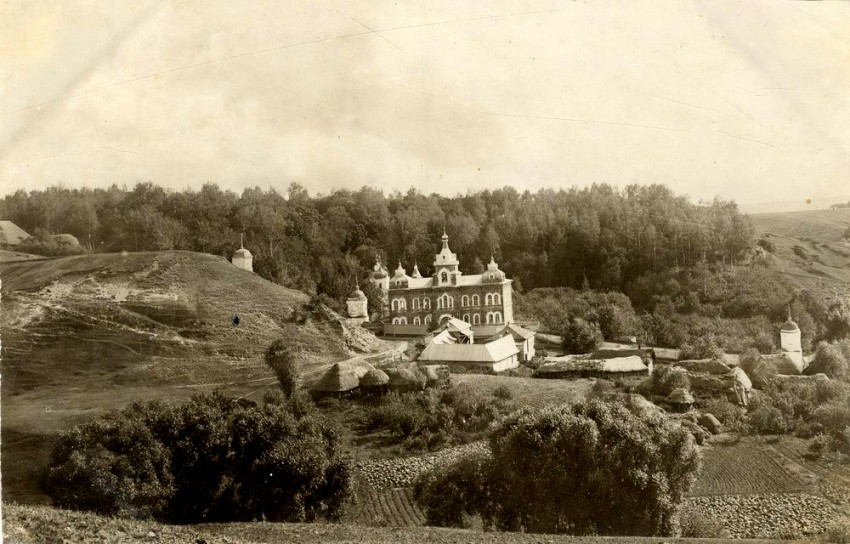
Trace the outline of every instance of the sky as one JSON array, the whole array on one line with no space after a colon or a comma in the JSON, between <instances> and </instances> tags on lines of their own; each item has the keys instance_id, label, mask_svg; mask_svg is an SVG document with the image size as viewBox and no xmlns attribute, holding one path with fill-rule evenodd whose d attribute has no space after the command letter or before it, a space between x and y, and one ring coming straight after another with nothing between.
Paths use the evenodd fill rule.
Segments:
<instances>
[{"instance_id":1,"label":"sky","mask_svg":"<svg viewBox=\"0 0 850 544\"><path fill-rule=\"evenodd\" d=\"M204 0L65 1L7 0L0 2L0 194L54 185L100 187L149 181L178 190L211 182L238 192L253 185L283 191L294 181L315 193L369 185L389 192L411 188L450 195L510 185L520 190L608 184L663 183L696 201L721 196L746 205L823 203L850 198L850 1L737 0L519 1L402 0L398 1Z\"/></svg>"}]
</instances>

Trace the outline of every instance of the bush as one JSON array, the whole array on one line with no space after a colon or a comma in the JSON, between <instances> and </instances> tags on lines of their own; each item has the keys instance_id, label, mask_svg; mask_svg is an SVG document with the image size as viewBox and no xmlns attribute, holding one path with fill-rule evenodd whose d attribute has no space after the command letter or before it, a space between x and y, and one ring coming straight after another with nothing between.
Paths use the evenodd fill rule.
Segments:
<instances>
[{"instance_id":1,"label":"bush","mask_svg":"<svg viewBox=\"0 0 850 544\"><path fill-rule=\"evenodd\" d=\"M313 411L303 416L296 413L305 409L284 401L245 406L216 393L196 396L184 404L169 407L159 402L131 404L125 411L78 426L59 440L44 479L46 491L57 506L90 510L108 514L128 514L153 517L171 523L187 523L265 519L275 521L308 521L321 517L337 520L352 493L350 460L340 451L336 431Z\"/></svg>"},{"instance_id":2,"label":"bush","mask_svg":"<svg viewBox=\"0 0 850 544\"><path fill-rule=\"evenodd\" d=\"M685 370L668 366L664 366L658 365L652 374L642 386L644 390L651 394L665 397L671 394L674 390L679 388L689 390L690 388L690 380Z\"/></svg>"},{"instance_id":3,"label":"bush","mask_svg":"<svg viewBox=\"0 0 850 544\"><path fill-rule=\"evenodd\" d=\"M442 468L418 487L417 500L433 524L458 525L459 513L481 515L484 525L502 530L550 533L651 535L673 533L676 528L676 513L683 496L695 479L699 464L699 454L689 433L654 410L620 402L606 403L591 399L577 405L565 405L540 409L525 408L501 420L489 434L491 457L479 457L475 465L458 463Z\"/></svg>"},{"instance_id":4,"label":"bush","mask_svg":"<svg viewBox=\"0 0 850 544\"><path fill-rule=\"evenodd\" d=\"M699 337L691 344L684 344L681 349L680 355L680 359L686 360L701 359L710 359L723 360L724 354L713 335L711 336L703 336Z\"/></svg>"},{"instance_id":5,"label":"bush","mask_svg":"<svg viewBox=\"0 0 850 544\"><path fill-rule=\"evenodd\" d=\"M568 353L575 354L588 353L594 351L599 345L603 341L603 337L599 327L596 323L579 318L571 318L562 331L562 347Z\"/></svg>"},{"instance_id":6,"label":"bush","mask_svg":"<svg viewBox=\"0 0 850 544\"><path fill-rule=\"evenodd\" d=\"M850 517L844 517L833 521L823 534L822 537L825 542L837 544L850 544Z\"/></svg>"},{"instance_id":7,"label":"bush","mask_svg":"<svg viewBox=\"0 0 850 544\"><path fill-rule=\"evenodd\" d=\"M702 513L689 511L680 515L679 520L681 537L688 538L730 538L729 533L724 524L719 518L706 515Z\"/></svg>"},{"instance_id":8,"label":"bush","mask_svg":"<svg viewBox=\"0 0 850 544\"><path fill-rule=\"evenodd\" d=\"M731 429L741 429L745 422L746 412L743 408L724 399L708 399L703 402L698 403L701 411L714 415L721 423L725 427Z\"/></svg>"},{"instance_id":9,"label":"bush","mask_svg":"<svg viewBox=\"0 0 850 544\"><path fill-rule=\"evenodd\" d=\"M298 387L298 372L291 352L282 339L278 339L273 342L266 351L264 358L266 365L270 367L274 372L277 378L281 390L286 397L291 397Z\"/></svg>"},{"instance_id":10,"label":"bush","mask_svg":"<svg viewBox=\"0 0 850 544\"><path fill-rule=\"evenodd\" d=\"M773 406L765 405L758 408L748 414L750 428L755 432L759 434L781 434L787 431L788 427L787 423L781 411Z\"/></svg>"},{"instance_id":11,"label":"bush","mask_svg":"<svg viewBox=\"0 0 850 544\"><path fill-rule=\"evenodd\" d=\"M364 417L364 425L372 430L383 429L402 442L405 448L414 452L431 451L450 445L469 442L480 437L492 421L514 409L510 390L503 386L494 390L492 394L483 393L466 384L460 384L440 390L429 390L419 393L392 393L382 398L379 404L368 409Z\"/></svg>"}]
</instances>

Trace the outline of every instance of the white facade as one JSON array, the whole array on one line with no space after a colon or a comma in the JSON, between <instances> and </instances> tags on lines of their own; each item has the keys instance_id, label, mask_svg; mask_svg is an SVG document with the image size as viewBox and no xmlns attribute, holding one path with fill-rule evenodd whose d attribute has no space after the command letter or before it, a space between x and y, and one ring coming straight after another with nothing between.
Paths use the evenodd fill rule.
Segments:
<instances>
[{"instance_id":1,"label":"white facade","mask_svg":"<svg viewBox=\"0 0 850 544\"><path fill-rule=\"evenodd\" d=\"M789 312L788 320L780 327L780 345L782 353L788 357L793 363L799 372L803 371L806 365L803 357L801 337L801 332L798 326L792 319Z\"/></svg>"}]
</instances>

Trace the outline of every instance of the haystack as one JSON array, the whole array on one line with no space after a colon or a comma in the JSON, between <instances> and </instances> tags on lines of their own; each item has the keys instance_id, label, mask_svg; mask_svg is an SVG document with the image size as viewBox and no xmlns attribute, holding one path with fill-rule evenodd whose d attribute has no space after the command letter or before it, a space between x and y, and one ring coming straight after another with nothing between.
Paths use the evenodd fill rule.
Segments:
<instances>
[{"instance_id":1,"label":"haystack","mask_svg":"<svg viewBox=\"0 0 850 544\"><path fill-rule=\"evenodd\" d=\"M358 388L360 384L358 375L350 365L337 363L331 367L313 387L313 391L321 394L332 395L344 395L353 391Z\"/></svg>"},{"instance_id":2,"label":"haystack","mask_svg":"<svg viewBox=\"0 0 850 544\"><path fill-rule=\"evenodd\" d=\"M366 373L360 380L360 384L364 391L369 394L381 394L385 392L390 378L387 374L381 370L373 368Z\"/></svg>"},{"instance_id":3,"label":"haystack","mask_svg":"<svg viewBox=\"0 0 850 544\"><path fill-rule=\"evenodd\" d=\"M423 389L426 382L425 376L419 376L414 372L405 368L401 368L389 373L388 388L394 391L415 391Z\"/></svg>"}]
</instances>

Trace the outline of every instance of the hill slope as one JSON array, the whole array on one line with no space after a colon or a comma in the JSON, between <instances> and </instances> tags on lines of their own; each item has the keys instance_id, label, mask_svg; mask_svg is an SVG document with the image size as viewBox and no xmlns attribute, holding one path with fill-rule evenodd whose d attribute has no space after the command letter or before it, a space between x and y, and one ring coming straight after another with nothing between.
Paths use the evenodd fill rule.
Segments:
<instances>
[{"instance_id":1,"label":"hill slope","mask_svg":"<svg viewBox=\"0 0 850 544\"><path fill-rule=\"evenodd\" d=\"M235 267L220 257L189 252L102 254L3 264L2 270L3 416L3 474L6 497L41 500L33 482L38 469L45 464L50 438L78 422L138 398L183 399L197 391L222 388L239 395L259 391L275 381L261 356L273 339L284 337L295 349L304 372L361 352L384 349L384 343L359 327L352 327L330 311L297 324L289 317L309 299L306 295L277 285ZM239 315L239 325L233 325L232 317Z\"/></svg>"},{"instance_id":2,"label":"hill slope","mask_svg":"<svg viewBox=\"0 0 850 544\"><path fill-rule=\"evenodd\" d=\"M842 237L850 225L850 207L841 209L763 214L750 216L759 235L772 243L775 247L770 259L789 279L797 287L832 291L850 286L850 241Z\"/></svg>"}]
</instances>

